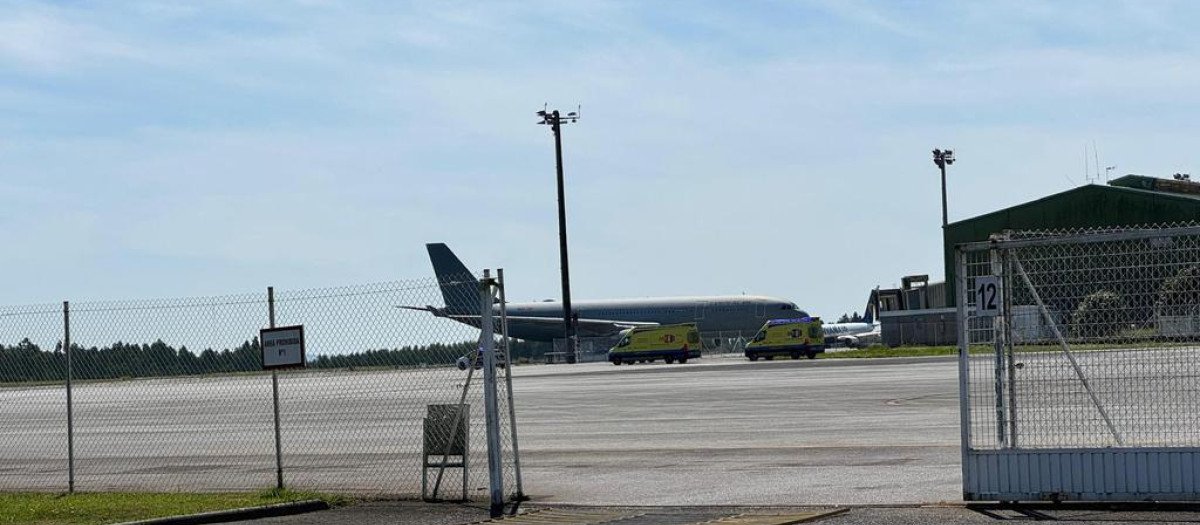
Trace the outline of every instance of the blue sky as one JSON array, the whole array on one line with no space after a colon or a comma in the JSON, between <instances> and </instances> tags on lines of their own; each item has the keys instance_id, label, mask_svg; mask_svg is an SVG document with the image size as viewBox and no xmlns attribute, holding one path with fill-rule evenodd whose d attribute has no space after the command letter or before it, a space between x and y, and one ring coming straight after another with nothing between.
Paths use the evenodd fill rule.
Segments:
<instances>
[{"instance_id":1,"label":"blue sky","mask_svg":"<svg viewBox=\"0 0 1200 525\"><path fill-rule=\"evenodd\" d=\"M939 183L929 149L952 146L960 158L950 172L950 220L968 217L1084 184L1083 147L1095 141L1101 165L1152 176L1194 171L1200 104L1200 3L1151 1L1003 2L508 2L144 1L117 2L0 2L0 236L4 276L1 304L226 294L417 278L430 275L424 242L448 242L472 268L505 267L513 301L559 297L552 137L533 115L545 103L568 110L582 103L584 120L564 130L574 298L753 293L785 297L826 318L862 307L869 289L917 272L941 277Z\"/></svg>"}]
</instances>

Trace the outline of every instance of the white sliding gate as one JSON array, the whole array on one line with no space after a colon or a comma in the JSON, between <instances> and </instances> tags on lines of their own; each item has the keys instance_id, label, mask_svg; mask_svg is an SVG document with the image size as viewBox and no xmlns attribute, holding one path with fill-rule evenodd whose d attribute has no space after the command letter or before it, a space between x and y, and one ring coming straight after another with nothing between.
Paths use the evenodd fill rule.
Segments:
<instances>
[{"instance_id":1,"label":"white sliding gate","mask_svg":"<svg viewBox=\"0 0 1200 525\"><path fill-rule=\"evenodd\" d=\"M960 357L960 385L964 499L988 501L1082 500L1127 501L1200 501L1200 227L1073 232L1020 232L994 236L992 241L960 245L956 250Z\"/></svg>"}]
</instances>

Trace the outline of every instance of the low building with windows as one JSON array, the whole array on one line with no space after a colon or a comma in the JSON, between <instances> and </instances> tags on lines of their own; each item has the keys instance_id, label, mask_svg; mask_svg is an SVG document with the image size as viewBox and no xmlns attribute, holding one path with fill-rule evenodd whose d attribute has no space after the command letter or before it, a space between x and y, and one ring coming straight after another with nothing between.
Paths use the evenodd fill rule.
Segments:
<instances>
[{"instance_id":1,"label":"low building with windows","mask_svg":"<svg viewBox=\"0 0 1200 525\"><path fill-rule=\"evenodd\" d=\"M927 274L902 277L900 288L877 290L882 343L888 346L939 346L956 344L956 333L957 316L956 309L945 304L945 282L930 282Z\"/></svg>"}]
</instances>

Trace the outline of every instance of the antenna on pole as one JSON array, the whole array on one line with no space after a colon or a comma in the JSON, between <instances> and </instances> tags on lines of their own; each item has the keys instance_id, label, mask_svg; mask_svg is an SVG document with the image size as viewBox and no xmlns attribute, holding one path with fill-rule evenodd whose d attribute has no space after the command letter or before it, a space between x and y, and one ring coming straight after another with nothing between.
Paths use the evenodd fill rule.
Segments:
<instances>
[{"instance_id":1,"label":"antenna on pole","mask_svg":"<svg viewBox=\"0 0 1200 525\"><path fill-rule=\"evenodd\" d=\"M569 266L566 221L561 128L562 124L579 122L582 105L577 105L577 111L568 113L564 116L557 110L550 111L545 103L543 109L536 113L542 120L537 124L550 126L554 135L555 143L556 170L560 251L560 264L561 270L564 338L569 347L566 352L566 362L572 364L577 361L579 349L577 331L578 315L572 308L570 291Z\"/></svg>"},{"instance_id":2,"label":"antenna on pole","mask_svg":"<svg viewBox=\"0 0 1200 525\"><path fill-rule=\"evenodd\" d=\"M1117 168L1116 164L1111 166L1107 166L1105 169L1105 182L1107 183L1110 179L1109 174Z\"/></svg>"},{"instance_id":3,"label":"antenna on pole","mask_svg":"<svg viewBox=\"0 0 1200 525\"><path fill-rule=\"evenodd\" d=\"M1090 162L1088 154L1088 146L1085 141L1083 153L1084 165L1085 184L1090 183Z\"/></svg>"}]
</instances>

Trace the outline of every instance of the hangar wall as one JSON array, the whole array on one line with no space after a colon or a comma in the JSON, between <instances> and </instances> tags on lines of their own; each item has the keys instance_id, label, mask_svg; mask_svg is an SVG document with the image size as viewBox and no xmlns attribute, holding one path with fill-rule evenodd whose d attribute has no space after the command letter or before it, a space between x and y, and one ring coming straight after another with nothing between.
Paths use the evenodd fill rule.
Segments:
<instances>
[{"instance_id":1,"label":"hangar wall","mask_svg":"<svg viewBox=\"0 0 1200 525\"><path fill-rule=\"evenodd\" d=\"M1200 183L1162 179L1132 175L1109 181L1109 185L1087 185L997 211L949 224L944 231L944 268L946 279L946 305L957 306L954 274L954 245L967 242L987 241L990 235L1007 230L1032 230L1092 228L1200 222Z\"/></svg>"}]
</instances>

